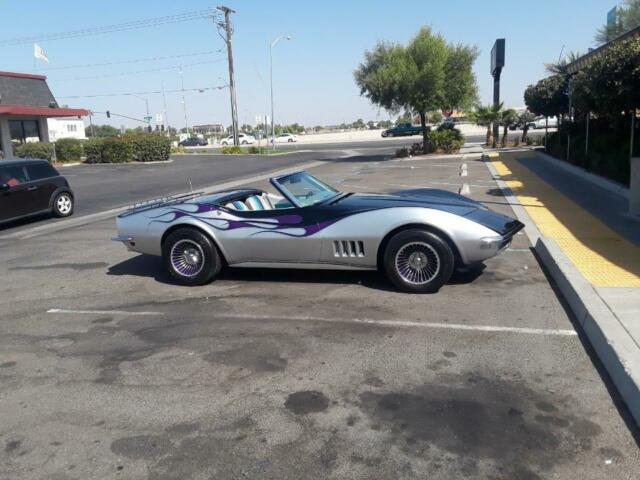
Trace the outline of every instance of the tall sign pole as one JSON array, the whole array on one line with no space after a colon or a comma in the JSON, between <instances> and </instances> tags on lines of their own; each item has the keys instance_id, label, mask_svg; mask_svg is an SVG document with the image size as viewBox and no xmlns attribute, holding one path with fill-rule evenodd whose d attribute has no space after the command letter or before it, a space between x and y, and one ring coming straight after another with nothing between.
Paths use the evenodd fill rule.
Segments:
<instances>
[{"instance_id":1,"label":"tall sign pole","mask_svg":"<svg viewBox=\"0 0 640 480\"><path fill-rule=\"evenodd\" d=\"M234 145L239 145L238 128L238 122L236 98L233 61L232 44L232 34L233 32L230 19L230 14L235 12L235 11L225 6L218 6L217 9L223 12L225 17L224 26L226 34L225 42L226 42L228 58L229 82L230 97L231 103L232 129L233 131Z\"/></svg>"},{"instance_id":2,"label":"tall sign pole","mask_svg":"<svg viewBox=\"0 0 640 480\"><path fill-rule=\"evenodd\" d=\"M493 103L496 108L500 104L500 81L502 69L505 65L505 39L497 39L491 51L491 74L494 80L493 91ZM499 129L500 127L499 122L494 122L493 130L494 144L499 135Z\"/></svg>"}]
</instances>

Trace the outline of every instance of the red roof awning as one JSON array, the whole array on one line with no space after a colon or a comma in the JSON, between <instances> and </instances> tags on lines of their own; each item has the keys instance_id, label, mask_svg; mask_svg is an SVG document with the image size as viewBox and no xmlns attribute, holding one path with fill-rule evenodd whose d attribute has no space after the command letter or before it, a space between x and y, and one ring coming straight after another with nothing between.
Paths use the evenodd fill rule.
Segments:
<instances>
[{"instance_id":1,"label":"red roof awning","mask_svg":"<svg viewBox=\"0 0 640 480\"><path fill-rule=\"evenodd\" d=\"M53 117L62 117L85 116L89 116L89 111L85 109L61 108L37 107L22 105L4 105L0 104L0 114L4 114L22 116Z\"/></svg>"}]
</instances>

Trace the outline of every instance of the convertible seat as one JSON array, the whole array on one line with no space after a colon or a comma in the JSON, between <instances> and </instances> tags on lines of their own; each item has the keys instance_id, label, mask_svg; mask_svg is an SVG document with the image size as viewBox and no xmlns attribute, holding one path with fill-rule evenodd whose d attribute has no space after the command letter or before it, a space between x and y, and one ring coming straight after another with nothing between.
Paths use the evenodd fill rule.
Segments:
<instances>
[{"instance_id":1,"label":"convertible seat","mask_svg":"<svg viewBox=\"0 0 640 480\"><path fill-rule=\"evenodd\" d=\"M254 195L247 198L245 202L250 210L270 210L274 208L268 198L263 195Z\"/></svg>"},{"instance_id":2,"label":"convertible seat","mask_svg":"<svg viewBox=\"0 0 640 480\"><path fill-rule=\"evenodd\" d=\"M238 200L234 201L225 205L227 208L244 211L249 209L242 201Z\"/></svg>"}]
</instances>

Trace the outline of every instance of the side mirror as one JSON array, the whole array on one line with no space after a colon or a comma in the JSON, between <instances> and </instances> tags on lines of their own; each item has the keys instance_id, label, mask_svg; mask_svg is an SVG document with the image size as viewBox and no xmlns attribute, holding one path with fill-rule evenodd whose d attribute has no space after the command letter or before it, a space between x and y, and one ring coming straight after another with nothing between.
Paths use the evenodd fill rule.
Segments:
<instances>
[{"instance_id":1,"label":"side mirror","mask_svg":"<svg viewBox=\"0 0 640 480\"><path fill-rule=\"evenodd\" d=\"M6 191L10 189L11 188L8 184L4 183L0 185L0 191Z\"/></svg>"}]
</instances>

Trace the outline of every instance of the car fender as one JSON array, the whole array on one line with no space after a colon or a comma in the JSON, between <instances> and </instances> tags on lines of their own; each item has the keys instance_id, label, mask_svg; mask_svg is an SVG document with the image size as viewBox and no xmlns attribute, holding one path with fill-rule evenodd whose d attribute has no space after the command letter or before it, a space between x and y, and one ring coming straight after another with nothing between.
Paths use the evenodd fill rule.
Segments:
<instances>
[{"instance_id":1,"label":"car fender","mask_svg":"<svg viewBox=\"0 0 640 480\"><path fill-rule=\"evenodd\" d=\"M156 232L155 224L149 224L149 230L150 236L157 239L157 244L155 248L159 255L162 253L162 242L170 230L172 231L178 228L185 227L189 227L199 229L213 241L225 259L228 258L227 253L221 238L220 237L220 232L204 221L193 217L182 217L168 225L164 225L165 228Z\"/></svg>"},{"instance_id":2,"label":"car fender","mask_svg":"<svg viewBox=\"0 0 640 480\"><path fill-rule=\"evenodd\" d=\"M362 263L372 266L377 263L377 254L385 238L391 233L404 227L422 226L440 231L452 242L458 252L463 263L468 264L477 262L482 253L477 251L480 245L480 239L484 237L496 236L496 232L460 215L440 210L422 207L397 207L395 208L386 208L354 214L340 220L323 230L323 244L321 256L324 261L328 261L334 257L333 241L344 240L351 240L362 241L367 252L366 259L362 259Z\"/></svg>"}]
</instances>

